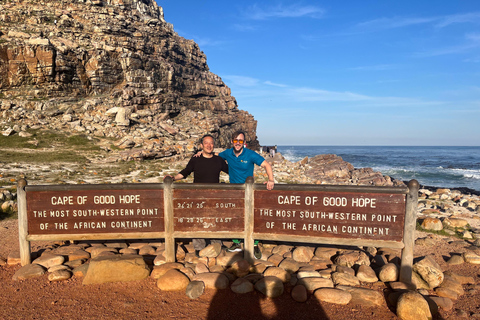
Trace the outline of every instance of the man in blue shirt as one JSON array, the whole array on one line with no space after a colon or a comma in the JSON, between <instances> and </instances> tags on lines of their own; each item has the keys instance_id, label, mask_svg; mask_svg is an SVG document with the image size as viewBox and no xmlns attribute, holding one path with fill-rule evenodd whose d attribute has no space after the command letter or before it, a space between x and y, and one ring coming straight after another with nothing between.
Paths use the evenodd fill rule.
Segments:
<instances>
[{"instance_id":1,"label":"man in blue shirt","mask_svg":"<svg viewBox=\"0 0 480 320\"><path fill-rule=\"evenodd\" d=\"M242 131L238 131L233 134L232 139L233 148L226 149L218 155L228 162L230 183L244 183L248 177L254 175L254 166L255 164L264 168L268 176L268 180L266 183L268 191L269 190L273 189L274 185L273 171L271 165L261 156L257 153L244 147L245 141L245 133Z\"/></svg>"},{"instance_id":2,"label":"man in blue shirt","mask_svg":"<svg viewBox=\"0 0 480 320\"><path fill-rule=\"evenodd\" d=\"M268 179L266 183L267 190L272 190L274 187L274 180L272 167L264 158L257 153L244 147L246 140L244 131L237 131L232 136L232 140L233 148L225 150L218 155L228 162L229 176L230 183L244 183L248 177L254 175L254 166L257 165L263 167L267 173ZM233 244L227 251L232 252L242 251L241 247L240 240L234 239ZM262 255L259 247L258 246L258 241L255 241L254 254L255 258L260 259Z\"/></svg>"}]
</instances>

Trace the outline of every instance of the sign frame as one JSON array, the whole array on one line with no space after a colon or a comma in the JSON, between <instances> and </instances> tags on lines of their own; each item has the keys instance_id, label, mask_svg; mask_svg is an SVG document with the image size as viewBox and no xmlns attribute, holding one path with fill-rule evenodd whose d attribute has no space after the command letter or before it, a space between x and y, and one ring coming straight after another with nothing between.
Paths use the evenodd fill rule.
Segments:
<instances>
[{"instance_id":1,"label":"sign frame","mask_svg":"<svg viewBox=\"0 0 480 320\"><path fill-rule=\"evenodd\" d=\"M171 177L166 177L163 183L137 184L63 185L45 185L27 186L27 181L23 179L18 181L17 190L20 255L22 265L31 263L30 241L44 240L103 240L126 239L165 239L165 255L168 262L175 262L175 239L184 238L244 239L244 256L247 261L253 263L254 240L259 240L339 245L349 246L353 245L396 248L402 250L400 272L400 281L411 283L413 259L414 235L415 231L419 184L416 180L411 180L405 187L363 186L341 185L305 185L275 184L275 191L291 192L336 193L343 194L347 193L363 195L370 194L400 195L405 198L403 225L398 227L404 230L400 241L335 237L321 236L281 234L255 231L255 192L260 190L268 195L264 184L255 184L253 177L249 177L245 184L192 184L182 183L174 184ZM163 190L163 214L164 230L158 230L147 232L131 232L79 234L74 233L33 235L28 234L27 197L29 191L44 191L139 190ZM175 230L174 190L200 190L222 191L218 193L239 192L243 194L244 204L243 231L205 231L201 230L187 231ZM236 200L240 197L235 195Z\"/></svg>"}]
</instances>

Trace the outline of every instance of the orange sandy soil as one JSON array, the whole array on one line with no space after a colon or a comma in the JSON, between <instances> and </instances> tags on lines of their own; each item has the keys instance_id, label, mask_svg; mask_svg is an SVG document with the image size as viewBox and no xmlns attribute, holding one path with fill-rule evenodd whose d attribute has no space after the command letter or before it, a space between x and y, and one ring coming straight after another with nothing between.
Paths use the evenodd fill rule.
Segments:
<instances>
[{"instance_id":1,"label":"orange sandy soil","mask_svg":"<svg viewBox=\"0 0 480 320\"><path fill-rule=\"evenodd\" d=\"M195 300L189 299L184 292L164 292L157 288L155 280L149 278L142 281L122 283L113 283L97 285L82 285L82 278L74 277L66 281L56 282L49 282L46 275L37 278L13 282L12 277L21 265L0 265L0 319L164 319L168 318L181 319L300 319L397 319L394 308L385 304L380 307L368 307L349 305L343 306L318 302L312 295L305 304L296 302L289 296L292 288L287 286L283 295L274 299L266 298L263 294L256 292L242 295L234 293L228 289L216 291L207 289L201 297ZM457 266L450 266L443 261L458 249L440 240L439 245L427 248L416 248L422 255L433 254L444 270L451 270L459 274L474 277L476 284L464 286L466 293L455 302L453 310L447 311L441 310L433 319L466 319L459 314L458 310L464 310L470 319L472 314L480 312L480 271L479 266L468 264ZM16 220L0 221L0 257L6 258L10 253L18 249L18 229ZM47 242L33 242L32 251L38 250L46 246ZM389 291L384 287L376 287L387 295Z\"/></svg>"}]
</instances>

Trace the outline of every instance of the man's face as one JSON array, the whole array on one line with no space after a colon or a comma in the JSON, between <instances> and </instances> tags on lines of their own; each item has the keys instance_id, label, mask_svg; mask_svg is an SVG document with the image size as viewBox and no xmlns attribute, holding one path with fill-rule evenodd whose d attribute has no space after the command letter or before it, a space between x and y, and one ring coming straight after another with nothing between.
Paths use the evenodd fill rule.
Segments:
<instances>
[{"instance_id":1,"label":"man's face","mask_svg":"<svg viewBox=\"0 0 480 320\"><path fill-rule=\"evenodd\" d=\"M238 136L234 138L232 142L234 150L234 151L238 153L242 151L244 146L245 140L245 138L243 134L239 134Z\"/></svg>"},{"instance_id":2,"label":"man's face","mask_svg":"<svg viewBox=\"0 0 480 320\"><path fill-rule=\"evenodd\" d=\"M214 149L214 142L213 138L209 137L205 137L202 142L202 149L204 153L208 154L212 154Z\"/></svg>"}]
</instances>

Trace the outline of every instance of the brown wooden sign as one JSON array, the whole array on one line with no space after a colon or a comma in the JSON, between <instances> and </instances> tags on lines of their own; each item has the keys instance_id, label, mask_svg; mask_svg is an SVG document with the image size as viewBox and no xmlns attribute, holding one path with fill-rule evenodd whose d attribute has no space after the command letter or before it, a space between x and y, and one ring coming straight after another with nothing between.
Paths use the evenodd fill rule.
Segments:
<instances>
[{"instance_id":1,"label":"brown wooden sign","mask_svg":"<svg viewBox=\"0 0 480 320\"><path fill-rule=\"evenodd\" d=\"M58 234L122 233L155 232L164 232L164 208L163 189L143 189L120 190L110 189L108 190L69 190L29 191L26 196L27 200L28 232L31 235Z\"/></svg>"},{"instance_id":2,"label":"brown wooden sign","mask_svg":"<svg viewBox=\"0 0 480 320\"><path fill-rule=\"evenodd\" d=\"M242 232L244 229L244 205L245 207L244 192L241 190L225 190L191 189L189 190L175 189L173 195L174 227L176 231L237 231Z\"/></svg>"},{"instance_id":3,"label":"brown wooden sign","mask_svg":"<svg viewBox=\"0 0 480 320\"><path fill-rule=\"evenodd\" d=\"M343 238L402 241L404 229L406 199L404 194L360 193L308 191L273 191L256 190L254 196L254 233L280 234L300 236Z\"/></svg>"}]
</instances>

